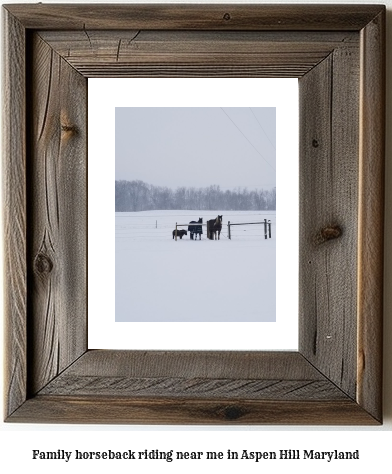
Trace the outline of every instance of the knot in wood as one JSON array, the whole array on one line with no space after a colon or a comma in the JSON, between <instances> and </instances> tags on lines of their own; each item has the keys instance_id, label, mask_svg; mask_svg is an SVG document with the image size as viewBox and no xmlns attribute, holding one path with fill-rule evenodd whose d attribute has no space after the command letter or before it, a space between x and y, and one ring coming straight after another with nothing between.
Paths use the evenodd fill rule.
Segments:
<instances>
[{"instance_id":1,"label":"knot in wood","mask_svg":"<svg viewBox=\"0 0 392 474\"><path fill-rule=\"evenodd\" d=\"M224 20L229 21L231 19L231 15L229 13L225 13L223 17Z\"/></svg>"},{"instance_id":2,"label":"knot in wood","mask_svg":"<svg viewBox=\"0 0 392 474\"><path fill-rule=\"evenodd\" d=\"M229 406L224 409L224 417L229 420L235 420L239 418L244 414L241 408L236 406Z\"/></svg>"},{"instance_id":3,"label":"knot in wood","mask_svg":"<svg viewBox=\"0 0 392 474\"><path fill-rule=\"evenodd\" d=\"M53 267L53 263L51 259L45 254L41 252L36 256L34 263L34 267L37 272L41 274L48 274L52 271Z\"/></svg>"},{"instance_id":4,"label":"knot in wood","mask_svg":"<svg viewBox=\"0 0 392 474\"><path fill-rule=\"evenodd\" d=\"M76 126L70 125L62 124L61 127L62 132L64 132L69 135L72 135L77 133L77 129Z\"/></svg>"},{"instance_id":5,"label":"knot in wood","mask_svg":"<svg viewBox=\"0 0 392 474\"><path fill-rule=\"evenodd\" d=\"M327 226L320 230L316 237L316 243L319 244L324 243L324 242L338 238L342 235L342 230L340 226L336 225L330 225L332 226Z\"/></svg>"},{"instance_id":6,"label":"knot in wood","mask_svg":"<svg viewBox=\"0 0 392 474\"><path fill-rule=\"evenodd\" d=\"M312 146L315 148L319 147L319 143L318 140L314 139L312 141Z\"/></svg>"}]
</instances>

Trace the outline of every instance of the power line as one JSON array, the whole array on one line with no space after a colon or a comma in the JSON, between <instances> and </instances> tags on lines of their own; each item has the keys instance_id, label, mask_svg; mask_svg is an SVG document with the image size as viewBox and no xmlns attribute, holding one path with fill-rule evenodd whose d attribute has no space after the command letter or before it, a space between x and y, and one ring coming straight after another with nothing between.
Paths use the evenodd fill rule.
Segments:
<instances>
[{"instance_id":1,"label":"power line","mask_svg":"<svg viewBox=\"0 0 392 474\"><path fill-rule=\"evenodd\" d=\"M272 164L268 162L268 161L253 144L248 138L237 125L232 119L221 106L220 108L234 125L244 137L248 142L261 157L271 168L272 169L275 171L275 169Z\"/></svg>"},{"instance_id":2,"label":"power line","mask_svg":"<svg viewBox=\"0 0 392 474\"><path fill-rule=\"evenodd\" d=\"M269 138L265 130L259 121L257 117L253 111L251 107L248 109L250 109L252 113L266 137L276 152L276 148L275 145Z\"/></svg>"}]
</instances>

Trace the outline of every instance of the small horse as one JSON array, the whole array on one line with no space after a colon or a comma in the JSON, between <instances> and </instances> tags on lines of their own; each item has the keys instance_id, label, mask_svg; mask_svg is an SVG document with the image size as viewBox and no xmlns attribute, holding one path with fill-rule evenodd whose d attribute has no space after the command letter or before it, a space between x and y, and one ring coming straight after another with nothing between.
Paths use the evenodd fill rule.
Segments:
<instances>
[{"instance_id":1,"label":"small horse","mask_svg":"<svg viewBox=\"0 0 392 474\"><path fill-rule=\"evenodd\" d=\"M219 216L215 219L209 220L207 230L208 228L208 238L212 240L220 240L220 234L222 227L222 215Z\"/></svg>"},{"instance_id":2,"label":"small horse","mask_svg":"<svg viewBox=\"0 0 392 474\"><path fill-rule=\"evenodd\" d=\"M201 224L203 223L203 219L201 218L199 218L198 222L194 221L192 221L189 223L188 230L190 233L190 239L194 239L197 240L197 235L199 235L199 240L201 240L201 234L203 233L202 226L203 225L194 225L197 224Z\"/></svg>"},{"instance_id":3,"label":"small horse","mask_svg":"<svg viewBox=\"0 0 392 474\"><path fill-rule=\"evenodd\" d=\"M184 235L187 235L187 231L182 229L182 230L177 229L177 238L178 236L181 240ZM173 240L175 237L176 230L173 230Z\"/></svg>"}]
</instances>

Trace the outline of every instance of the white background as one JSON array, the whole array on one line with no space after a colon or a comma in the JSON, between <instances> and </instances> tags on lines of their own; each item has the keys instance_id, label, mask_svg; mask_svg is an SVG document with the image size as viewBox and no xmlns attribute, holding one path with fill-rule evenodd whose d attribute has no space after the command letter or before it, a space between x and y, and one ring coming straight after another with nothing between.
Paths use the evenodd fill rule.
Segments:
<instances>
[{"instance_id":1,"label":"white background","mask_svg":"<svg viewBox=\"0 0 392 474\"><path fill-rule=\"evenodd\" d=\"M89 240L89 348L122 349L183 349L242 350L246 349L271 350L297 350L298 317L298 236L287 239L293 229L298 228L298 98L298 84L296 79L208 79L99 79L89 80ZM277 314L275 323L124 323L114 322L115 292L114 263L115 259L114 186L115 140L114 115L116 106L159 106L163 107L194 106L222 107L276 107L277 129ZM107 118L107 132L104 140L93 131L100 130L99 122L103 116ZM104 273L102 269L101 248L111 249ZM131 335L136 331L138 335L137 348ZM188 95L192 89L192 98ZM131 339L132 347L128 346Z\"/></svg>"},{"instance_id":2,"label":"white background","mask_svg":"<svg viewBox=\"0 0 392 474\"><path fill-rule=\"evenodd\" d=\"M389 473L392 422L392 319L392 248L389 244L392 240L392 223L391 206L392 200L391 131L392 91L390 51L388 46L387 71L387 138L385 238L386 243L385 268L385 291L384 398L384 425L380 427L295 427L286 426L264 427L199 427L183 426L179 427L59 425L0 424L0 468L6 472L24 470L43 473L56 471L77 473L92 469L96 472L106 472L114 467L118 473L141 472L198 472L206 469L211 473L223 468L225 472L236 472L240 469L250 472L259 472L264 469L281 468L303 473L346 472L353 469L360 473L376 471ZM131 449L135 450L154 449L196 450L203 451L249 450L310 449L325 451L334 450L360 450L360 461L315 461L279 461L276 465L269 461L267 465L244 460L239 464L232 461L221 461L174 463L152 461L147 464L132 465L126 462L92 462L66 463L62 461L35 461L31 459L32 449L51 451L59 449L72 450L118 450ZM392 22L391 16L392 0L385 0L384 4L388 6L387 45L392 44L391 30ZM362 3L358 1L334 0L326 3ZM247 3L278 3L271 0L254 2L247 0ZM304 1L300 2L285 0L285 3L318 3ZM365 2L376 4L381 2L368 0ZM241 3L227 0L224 3ZM27 3L14 0L13 3ZM51 1L46 3L63 3Z\"/></svg>"}]
</instances>

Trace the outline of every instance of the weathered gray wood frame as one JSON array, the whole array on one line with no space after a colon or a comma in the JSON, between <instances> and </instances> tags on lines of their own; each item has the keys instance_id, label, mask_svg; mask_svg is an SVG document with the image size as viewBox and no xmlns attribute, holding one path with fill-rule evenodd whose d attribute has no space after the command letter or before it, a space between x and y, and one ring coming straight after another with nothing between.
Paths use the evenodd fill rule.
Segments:
<instances>
[{"instance_id":1,"label":"weathered gray wood frame","mask_svg":"<svg viewBox=\"0 0 392 474\"><path fill-rule=\"evenodd\" d=\"M272 424L378 424L382 422L382 322L385 17L385 6L343 5L65 5L5 5L4 9L4 106L3 180L5 211L5 323L6 327L5 418L9 422L90 423ZM87 78L96 76L203 77L298 77L300 94L300 329L298 352L164 352L87 350ZM299 309L292 308L294 318Z\"/></svg>"}]
</instances>

